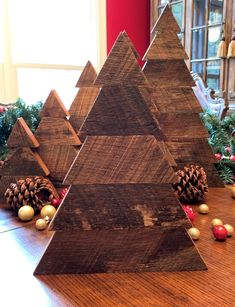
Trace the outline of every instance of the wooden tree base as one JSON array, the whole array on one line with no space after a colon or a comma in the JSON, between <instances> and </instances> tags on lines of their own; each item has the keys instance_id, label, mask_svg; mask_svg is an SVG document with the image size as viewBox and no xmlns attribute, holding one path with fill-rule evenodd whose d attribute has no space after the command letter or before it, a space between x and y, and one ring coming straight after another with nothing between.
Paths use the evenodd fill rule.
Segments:
<instances>
[{"instance_id":1,"label":"wooden tree base","mask_svg":"<svg viewBox=\"0 0 235 307\"><path fill-rule=\"evenodd\" d=\"M206 266L193 243L187 233L185 229L165 228L140 228L138 229L100 230L85 231L65 232L56 232L53 237L34 273L39 275L48 274L68 274L91 273L118 272L139 272L162 271L180 271L205 270Z\"/></svg>"}]
</instances>

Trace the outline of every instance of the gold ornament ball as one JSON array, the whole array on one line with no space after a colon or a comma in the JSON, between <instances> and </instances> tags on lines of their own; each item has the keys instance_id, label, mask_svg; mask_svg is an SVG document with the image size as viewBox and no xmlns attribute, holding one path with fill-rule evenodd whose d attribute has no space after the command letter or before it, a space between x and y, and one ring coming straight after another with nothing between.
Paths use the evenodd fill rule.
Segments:
<instances>
[{"instance_id":1,"label":"gold ornament ball","mask_svg":"<svg viewBox=\"0 0 235 307\"><path fill-rule=\"evenodd\" d=\"M233 225L232 227L230 224L224 224L226 225L222 225L226 228L227 232L227 237L231 237L233 235L234 231Z\"/></svg>"},{"instance_id":2,"label":"gold ornament ball","mask_svg":"<svg viewBox=\"0 0 235 307\"><path fill-rule=\"evenodd\" d=\"M27 205L26 205L22 207L21 207L18 212L18 216L21 221L28 221L32 220L33 216L34 218L34 213L35 213L33 208L31 206Z\"/></svg>"},{"instance_id":3,"label":"gold ornament ball","mask_svg":"<svg viewBox=\"0 0 235 307\"><path fill-rule=\"evenodd\" d=\"M202 214L208 214L209 210L209 209L208 205L204 204L201 204L198 208L198 212Z\"/></svg>"},{"instance_id":4,"label":"gold ornament ball","mask_svg":"<svg viewBox=\"0 0 235 307\"><path fill-rule=\"evenodd\" d=\"M38 219L36 222L35 226L37 230L43 230L47 228L47 222L43 219Z\"/></svg>"},{"instance_id":5,"label":"gold ornament ball","mask_svg":"<svg viewBox=\"0 0 235 307\"><path fill-rule=\"evenodd\" d=\"M232 198L235 198L235 186L233 186L231 190L232 196Z\"/></svg>"},{"instance_id":6,"label":"gold ornament ball","mask_svg":"<svg viewBox=\"0 0 235 307\"><path fill-rule=\"evenodd\" d=\"M211 221L211 228L213 229L214 226L223 225L223 223L221 219L215 218Z\"/></svg>"},{"instance_id":7,"label":"gold ornament ball","mask_svg":"<svg viewBox=\"0 0 235 307\"><path fill-rule=\"evenodd\" d=\"M197 228L193 227L191 227L188 231L188 233L192 239L193 240L198 240L200 236L200 232Z\"/></svg>"},{"instance_id":8,"label":"gold ornament ball","mask_svg":"<svg viewBox=\"0 0 235 307\"><path fill-rule=\"evenodd\" d=\"M42 218L45 218L47 216L51 219L52 219L56 212L56 210L54 206L50 205L45 205L47 206L44 206L41 210L40 214Z\"/></svg>"}]
</instances>

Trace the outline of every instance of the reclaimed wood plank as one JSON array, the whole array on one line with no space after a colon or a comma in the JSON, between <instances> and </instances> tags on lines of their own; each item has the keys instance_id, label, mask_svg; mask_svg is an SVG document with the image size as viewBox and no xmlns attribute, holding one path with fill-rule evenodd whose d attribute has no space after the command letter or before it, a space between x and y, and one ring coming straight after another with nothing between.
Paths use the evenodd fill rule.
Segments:
<instances>
[{"instance_id":1,"label":"reclaimed wood plank","mask_svg":"<svg viewBox=\"0 0 235 307\"><path fill-rule=\"evenodd\" d=\"M88 61L85 66L76 84L76 87L87 87L94 86L93 84L97 76L97 73L94 67L90 61Z\"/></svg>"},{"instance_id":2,"label":"reclaimed wood plank","mask_svg":"<svg viewBox=\"0 0 235 307\"><path fill-rule=\"evenodd\" d=\"M48 97L47 98L40 113L40 117L46 117L61 118L65 118L70 115L69 114L62 101L59 96L55 90L51 90Z\"/></svg>"}]
</instances>

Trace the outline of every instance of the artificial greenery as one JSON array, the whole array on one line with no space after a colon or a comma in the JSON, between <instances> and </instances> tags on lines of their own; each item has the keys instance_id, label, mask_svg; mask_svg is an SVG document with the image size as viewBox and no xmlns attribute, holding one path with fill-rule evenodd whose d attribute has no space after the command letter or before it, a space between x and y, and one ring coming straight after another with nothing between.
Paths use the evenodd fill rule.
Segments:
<instances>
[{"instance_id":1,"label":"artificial greenery","mask_svg":"<svg viewBox=\"0 0 235 307\"><path fill-rule=\"evenodd\" d=\"M223 120L219 120L217 116L210 111L205 111L202 115L202 119L209 133L209 142L215 154L221 154L221 159L218 159L219 163L216 166L221 178L225 184L234 183L235 165L235 161L233 160L235 153L235 113L225 117Z\"/></svg>"},{"instance_id":2,"label":"artificial greenery","mask_svg":"<svg viewBox=\"0 0 235 307\"><path fill-rule=\"evenodd\" d=\"M27 105L22 99L18 99L14 105L8 108L3 112L0 115L0 160L2 160L6 157L7 153L7 147L6 142L8 138L15 123L19 117L23 117L26 122L31 130L34 132L37 127L39 123L39 111L41 110L42 106L42 102L39 102L35 104L31 105Z\"/></svg>"}]
</instances>

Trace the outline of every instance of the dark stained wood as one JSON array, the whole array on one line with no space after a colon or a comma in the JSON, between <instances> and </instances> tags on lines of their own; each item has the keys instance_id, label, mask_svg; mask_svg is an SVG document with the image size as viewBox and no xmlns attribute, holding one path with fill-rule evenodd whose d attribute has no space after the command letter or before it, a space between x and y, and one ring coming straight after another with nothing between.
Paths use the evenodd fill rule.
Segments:
<instances>
[{"instance_id":1,"label":"dark stained wood","mask_svg":"<svg viewBox=\"0 0 235 307\"><path fill-rule=\"evenodd\" d=\"M169 5L166 5L164 9L156 22L152 30L152 33L159 31L167 32L172 31L176 33L179 33L181 30L175 18L174 17L170 8Z\"/></svg>"},{"instance_id":2,"label":"dark stained wood","mask_svg":"<svg viewBox=\"0 0 235 307\"><path fill-rule=\"evenodd\" d=\"M122 33L124 38L128 44L131 48L136 58L136 59L140 59L140 56L135 47L129 36L127 35L126 31L123 31Z\"/></svg>"},{"instance_id":3,"label":"dark stained wood","mask_svg":"<svg viewBox=\"0 0 235 307\"><path fill-rule=\"evenodd\" d=\"M29 148L24 147L26 148L20 148L10 151L12 152L8 155L8 159L7 163L4 163L3 167L0 168L0 175L3 176L40 176L40 175L44 176L48 176L50 172L49 171L46 165L41 158L38 153L34 152Z\"/></svg>"},{"instance_id":4,"label":"dark stained wood","mask_svg":"<svg viewBox=\"0 0 235 307\"><path fill-rule=\"evenodd\" d=\"M199 114L195 113L184 113L161 113L158 118L160 127L161 127L169 141L177 141L180 139L191 140L200 139L204 138L207 139L209 135L199 116ZM209 149L209 144L208 147Z\"/></svg>"},{"instance_id":5,"label":"dark stained wood","mask_svg":"<svg viewBox=\"0 0 235 307\"><path fill-rule=\"evenodd\" d=\"M146 52L143 58L145 60L181 60L188 59L188 56L185 51L176 33L172 31L168 32L162 31L157 31Z\"/></svg>"},{"instance_id":6,"label":"dark stained wood","mask_svg":"<svg viewBox=\"0 0 235 307\"><path fill-rule=\"evenodd\" d=\"M99 136L95 137L87 137L87 138L70 169L63 183L67 185L74 184L118 184L141 183L171 183L175 181L175 175L167 160L164 156L154 136Z\"/></svg>"},{"instance_id":7,"label":"dark stained wood","mask_svg":"<svg viewBox=\"0 0 235 307\"><path fill-rule=\"evenodd\" d=\"M65 274L116 272L137 272L160 271L180 271L205 270L206 266L188 235L185 229L165 228L158 229L154 228L138 229L103 230L85 231L63 232L56 232L53 237L51 242L35 271L35 274Z\"/></svg>"},{"instance_id":8,"label":"dark stained wood","mask_svg":"<svg viewBox=\"0 0 235 307\"><path fill-rule=\"evenodd\" d=\"M97 98L93 107L81 128L81 131L86 135L136 135L151 134L155 135L158 140L163 140L164 136L153 116L153 108L156 115L157 112L155 104L150 105L151 101L146 100L150 99L149 95L144 88L140 88L136 86L124 86L118 85L116 86L106 86L102 88ZM150 111L152 107L152 115Z\"/></svg>"},{"instance_id":9,"label":"dark stained wood","mask_svg":"<svg viewBox=\"0 0 235 307\"><path fill-rule=\"evenodd\" d=\"M79 78L76 84L76 87L87 87L94 86L93 84L97 76L97 73L95 69L90 61L88 61L83 70L80 77Z\"/></svg>"},{"instance_id":10,"label":"dark stained wood","mask_svg":"<svg viewBox=\"0 0 235 307\"><path fill-rule=\"evenodd\" d=\"M35 137L25 121L22 117L21 117L17 119L17 121L13 127L12 131L8 139L7 144L9 148L13 148L18 147L16 148L23 147L28 147L35 148L39 147L39 143Z\"/></svg>"},{"instance_id":11,"label":"dark stained wood","mask_svg":"<svg viewBox=\"0 0 235 307\"><path fill-rule=\"evenodd\" d=\"M185 87L187 88L181 87L176 87L158 88L158 87L153 90L152 94L153 100L156 105L158 112L167 112L172 113L176 112L189 113L200 113L202 112L202 108L195 95L192 89L193 88Z\"/></svg>"},{"instance_id":12,"label":"dark stained wood","mask_svg":"<svg viewBox=\"0 0 235 307\"><path fill-rule=\"evenodd\" d=\"M159 87L191 87L196 86L187 67L183 60L148 60L143 68L143 70L150 84Z\"/></svg>"},{"instance_id":13,"label":"dark stained wood","mask_svg":"<svg viewBox=\"0 0 235 307\"><path fill-rule=\"evenodd\" d=\"M69 122L69 121L63 118L43 117L41 120L39 125L35 133L36 136L40 143L40 145L81 145L81 142L73 128Z\"/></svg>"},{"instance_id":14,"label":"dark stained wood","mask_svg":"<svg viewBox=\"0 0 235 307\"><path fill-rule=\"evenodd\" d=\"M62 101L55 90L51 90L51 91L48 97L45 102L43 107L40 113L40 117L47 117L60 118L64 118L67 116L69 116L69 114L64 105Z\"/></svg>"},{"instance_id":15,"label":"dark stained wood","mask_svg":"<svg viewBox=\"0 0 235 307\"><path fill-rule=\"evenodd\" d=\"M102 85L123 84L140 85L147 84L147 80L140 67L136 59L136 55L133 51L132 47L127 40L126 35L122 33L120 33L109 54L94 83L95 85L104 86Z\"/></svg>"},{"instance_id":16,"label":"dark stained wood","mask_svg":"<svg viewBox=\"0 0 235 307\"><path fill-rule=\"evenodd\" d=\"M73 146L65 145L50 145L52 146L45 145L41 145L39 149L38 148L38 152L45 162L48 167L50 171L50 177L53 182L56 181L63 181L63 180L67 173L77 154L78 150L78 148Z\"/></svg>"},{"instance_id":17,"label":"dark stained wood","mask_svg":"<svg viewBox=\"0 0 235 307\"><path fill-rule=\"evenodd\" d=\"M71 105L69 110L70 116L69 121L73 127L75 131L78 131L83 123L86 117L91 109L100 90L99 88L93 87L89 86L91 87L81 87L77 94L76 95L74 100Z\"/></svg>"},{"instance_id":18,"label":"dark stained wood","mask_svg":"<svg viewBox=\"0 0 235 307\"><path fill-rule=\"evenodd\" d=\"M103 229L127 229L157 226L160 227L191 227L191 223L187 218L179 202L173 193L171 185L167 184L160 185L148 184L132 185L134 184L116 185L99 185L74 185L70 187L69 192L65 198L50 226L50 229L56 231L67 231Z\"/></svg>"}]
</instances>

